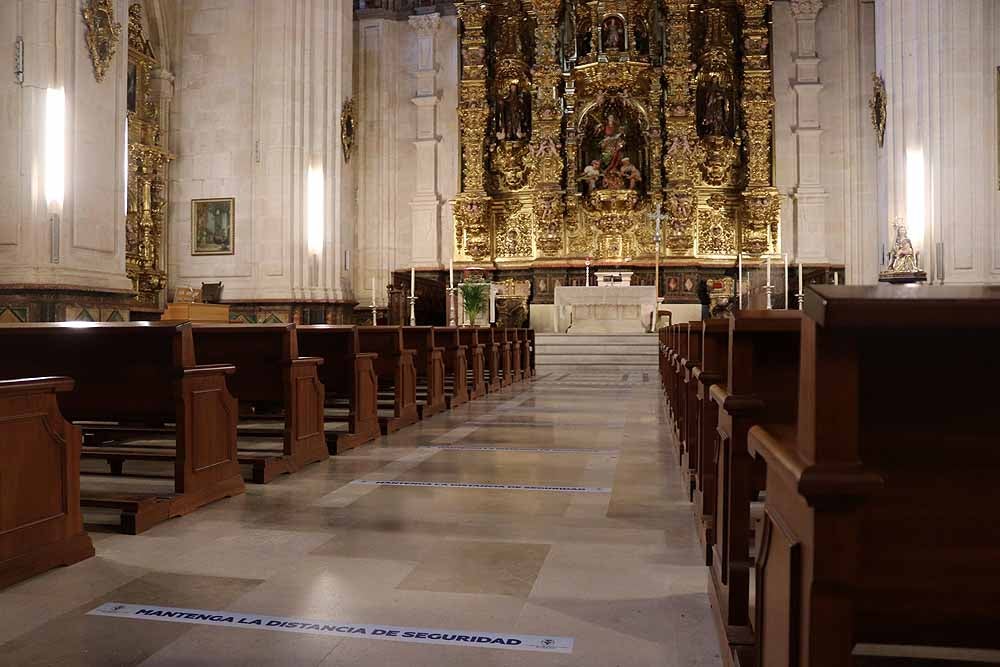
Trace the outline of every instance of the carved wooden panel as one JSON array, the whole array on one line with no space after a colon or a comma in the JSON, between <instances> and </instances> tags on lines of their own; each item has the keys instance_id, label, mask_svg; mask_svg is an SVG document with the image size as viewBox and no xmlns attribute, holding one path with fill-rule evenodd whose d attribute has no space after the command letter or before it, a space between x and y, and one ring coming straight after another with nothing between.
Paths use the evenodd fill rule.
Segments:
<instances>
[{"instance_id":1,"label":"carved wooden panel","mask_svg":"<svg viewBox=\"0 0 1000 667\"><path fill-rule=\"evenodd\" d=\"M801 545L799 540L772 506L765 509L760 550L756 567L756 623L758 643L758 664L797 667L799 663L799 637L801 593Z\"/></svg>"}]
</instances>

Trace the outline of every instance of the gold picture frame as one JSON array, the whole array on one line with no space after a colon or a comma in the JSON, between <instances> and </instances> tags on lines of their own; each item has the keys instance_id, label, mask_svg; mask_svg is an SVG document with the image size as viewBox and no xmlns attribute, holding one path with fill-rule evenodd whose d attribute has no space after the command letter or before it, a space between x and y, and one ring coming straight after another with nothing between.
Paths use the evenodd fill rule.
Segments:
<instances>
[{"instance_id":1,"label":"gold picture frame","mask_svg":"<svg viewBox=\"0 0 1000 667\"><path fill-rule=\"evenodd\" d=\"M209 198L207 199L193 199L191 203L191 256L220 255L235 255L235 198Z\"/></svg>"}]
</instances>

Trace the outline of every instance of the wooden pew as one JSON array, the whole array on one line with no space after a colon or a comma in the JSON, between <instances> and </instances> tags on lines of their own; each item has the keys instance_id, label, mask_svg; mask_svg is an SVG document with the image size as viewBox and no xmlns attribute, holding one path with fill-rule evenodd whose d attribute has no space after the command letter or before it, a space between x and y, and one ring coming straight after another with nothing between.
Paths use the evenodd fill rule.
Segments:
<instances>
[{"instance_id":1,"label":"wooden pew","mask_svg":"<svg viewBox=\"0 0 1000 667\"><path fill-rule=\"evenodd\" d=\"M669 341L666 353L664 362L666 370L665 387L668 403L668 414L673 432L676 439L676 412L677 406L675 360L678 353L678 331L681 324L674 324L669 327L668 341Z\"/></svg>"},{"instance_id":2,"label":"wooden pew","mask_svg":"<svg viewBox=\"0 0 1000 667\"><path fill-rule=\"evenodd\" d=\"M506 340L510 343L511 357L511 370L512 382L521 382L524 378L522 363L522 348L520 332L518 329L510 328L505 329Z\"/></svg>"},{"instance_id":3,"label":"wooden pew","mask_svg":"<svg viewBox=\"0 0 1000 667\"><path fill-rule=\"evenodd\" d=\"M686 437L687 395L684 383L684 361L688 353L690 323L677 324L677 345L672 359L671 366L673 377L674 419L674 431L676 452L678 464L683 467L685 452L684 445Z\"/></svg>"},{"instance_id":4,"label":"wooden pew","mask_svg":"<svg viewBox=\"0 0 1000 667\"><path fill-rule=\"evenodd\" d=\"M729 360L726 382L711 386L710 395L718 410L716 468L715 542L712 548L709 594L725 644L740 664L751 664L754 643L750 612L750 594L752 559L751 543L752 533L751 506L764 486L765 471L762 463L751 460L747 444L747 435L751 426L759 422L776 423L794 421L796 413L801 318L799 311L763 310L759 311L742 311L729 321Z\"/></svg>"},{"instance_id":5,"label":"wooden pew","mask_svg":"<svg viewBox=\"0 0 1000 667\"><path fill-rule=\"evenodd\" d=\"M426 419L446 409L447 405L444 390L445 367L444 362L444 349L436 345L433 326L403 326L404 345L416 352L415 363L417 388L416 392L419 415L421 419Z\"/></svg>"},{"instance_id":6,"label":"wooden pew","mask_svg":"<svg viewBox=\"0 0 1000 667\"><path fill-rule=\"evenodd\" d=\"M467 379L469 398L474 400L487 394L485 355L485 345L479 341L479 329L475 327L460 327L460 340L466 351Z\"/></svg>"},{"instance_id":7,"label":"wooden pew","mask_svg":"<svg viewBox=\"0 0 1000 667\"><path fill-rule=\"evenodd\" d=\"M448 409L462 405L469 400L469 391L467 385L467 349L461 342L461 335L458 327L434 327L434 343L443 349L444 372L443 389Z\"/></svg>"},{"instance_id":8,"label":"wooden pew","mask_svg":"<svg viewBox=\"0 0 1000 667\"><path fill-rule=\"evenodd\" d=\"M756 588L757 665L925 665L916 659L862 658L875 652L888 656L920 653L901 646L944 647L954 656L959 648L1000 650L1000 566L1000 504L997 500L997 480L1000 475L1000 431L992 404L1000 365L1000 291L996 287L884 286L870 287L814 287L805 294L798 419L789 426L760 420L749 436L750 451L767 462L767 491Z\"/></svg>"},{"instance_id":9,"label":"wooden pew","mask_svg":"<svg viewBox=\"0 0 1000 667\"><path fill-rule=\"evenodd\" d=\"M683 422L684 426L682 446L683 450L681 470L682 478L689 491L689 498L693 501L696 484L696 475L699 463L699 452L695 445L697 438L699 417L697 398L697 384L694 372L701 362L703 333L703 321L688 322L686 351L680 362L681 390L683 394L684 410Z\"/></svg>"},{"instance_id":10,"label":"wooden pew","mask_svg":"<svg viewBox=\"0 0 1000 667\"><path fill-rule=\"evenodd\" d=\"M63 375L74 378L77 390L59 395L60 412L71 422L88 422L82 426L84 438L106 439L110 435L141 438L163 434L165 424L175 424L174 493L120 493L82 489L82 506L120 510L122 532L136 534L172 517L183 515L215 500L244 493L244 484L237 457L237 405L225 382L236 370L231 365L197 365L191 324L145 322L135 323L0 324L0 371L6 379L34 374ZM84 452L106 449L83 447Z\"/></svg>"},{"instance_id":11,"label":"wooden pew","mask_svg":"<svg viewBox=\"0 0 1000 667\"><path fill-rule=\"evenodd\" d=\"M696 457L698 462L695 479L694 506L706 565L711 565L712 548L715 543L714 533L715 509L717 499L716 472L718 464L717 447L718 406L710 399L711 386L725 381L728 376L729 332L730 324L728 319L711 319L703 323L701 364L693 373L697 384L695 402L696 422L693 426L692 445L698 452Z\"/></svg>"},{"instance_id":12,"label":"wooden pew","mask_svg":"<svg viewBox=\"0 0 1000 667\"><path fill-rule=\"evenodd\" d=\"M525 350L525 357L527 361L525 365L528 377L536 377L535 348L535 333L534 329L527 328L529 329L523 329L525 336L526 349Z\"/></svg>"},{"instance_id":13,"label":"wooden pew","mask_svg":"<svg viewBox=\"0 0 1000 667\"><path fill-rule=\"evenodd\" d=\"M347 431L327 429L327 440L330 453L339 453L378 438L381 433L379 424L377 403L378 379L375 372L376 354L362 352L357 326L349 325L301 325L297 327L300 354L322 358L325 362L318 368L319 378L326 390L325 403L327 410L326 421L346 422Z\"/></svg>"},{"instance_id":14,"label":"wooden pew","mask_svg":"<svg viewBox=\"0 0 1000 667\"><path fill-rule=\"evenodd\" d=\"M362 352L375 354L374 367L379 386L379 422L383 434L387 434L418 421L419 417L416 400L416 369L414 363L416 352L404 346L402 328L398 326L366 326L357 328Z\"/></svg>"},{"instance_id":15,"label":"wooden pew","mask_svg":"<svg viewBox=\"0 0 1000 667\"><path fill-rule=\"evenodd\" d=\"M241 421L238 432L242 438L275 437L275 429L253 424L253 417L259 414L265 419L274 419L274 409L282 422L282 452L240 450L239 457L240 463L252 465L253 482L266 483L280 475L294 472L309 464L325 460L329 456L324 428L323 411L325 388L318 378L318 369L323 363L323 358L299 356L297 329L294 324L195 324L193 331L197 358L207 363L230 363L236 366L236 373L228 379L230 390L240 403Z\"/></svg>"},{"instance_id":16,"label":"wooden pew","mask_svg":"<svg viewBox=\"0 0 1000 667\"><path fill-rule=\"evenodd\" d=\"M504 386L502 372L503 365L501 349L502 345L496 329L489 327L476 327L477 337L480 343L484 345L484 354L487 388L489 392L497 392Z\"/></svg>"},{"instance_id":17,"label":"wooden pew","mask_svg":"<svg viewBox=\"0 0 1000 667\"><path fill-rule=\"evenodd\" d=\"M512 342L509 337L506 329L497 327L492 327L494 339L498 344L500 365L499 370L501 381L501 387L511 386L514 381L512 359Z\"/></svg>"},{"instance_id":18,"label":"wooden pew","mask_svg":"<svg viewBox=\"0 0 1000 667\"><path fill-rule=\"evenodd\" d=\"M93 556L95 551L89 536L84 530L80 505L80 463L81 435L79 429L65 420L58 409L57 394L73 390L73 380L65 377L40 377L0 381L0 507L4 508L0 516L0 589L58 566L69 565Z\"/></svg>"}]
</instances>

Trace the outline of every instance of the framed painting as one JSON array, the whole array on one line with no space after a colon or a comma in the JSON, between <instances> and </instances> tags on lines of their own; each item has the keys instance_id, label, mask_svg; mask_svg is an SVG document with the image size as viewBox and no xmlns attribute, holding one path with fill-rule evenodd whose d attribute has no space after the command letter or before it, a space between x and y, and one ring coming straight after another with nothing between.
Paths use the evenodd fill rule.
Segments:
<instances>
[{"instance_id":1,"label":"framed painting","mask_svg":"<svg viewBox=\"0 0 1000 667\"><path fill-rule=\"evenodd\" d=\"M235 198L219 198L217 199L198 199L192 200L191 222L192 226L191 255L234 255L234 224Z\"/></svg>"}]
</instances>

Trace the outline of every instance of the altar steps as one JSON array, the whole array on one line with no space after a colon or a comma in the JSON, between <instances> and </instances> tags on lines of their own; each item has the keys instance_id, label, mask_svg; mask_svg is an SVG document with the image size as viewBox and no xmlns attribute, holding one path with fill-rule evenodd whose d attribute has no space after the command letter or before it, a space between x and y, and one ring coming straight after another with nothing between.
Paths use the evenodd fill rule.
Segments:
<instances>
[{"instance_id":1,"label":"altar steps","mask_svg":"<svg viewBox=\"0 0 1000 667\"><path fill-rule=\"evenodd\" d=\"M595 370L605 370L613 368L623 368L628 371L658 371L658 337L654 334L542 334L538 333L535 342L536 370L549 372L567 368L591 368Z\"/></svg>"}]
</instances>

